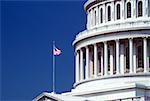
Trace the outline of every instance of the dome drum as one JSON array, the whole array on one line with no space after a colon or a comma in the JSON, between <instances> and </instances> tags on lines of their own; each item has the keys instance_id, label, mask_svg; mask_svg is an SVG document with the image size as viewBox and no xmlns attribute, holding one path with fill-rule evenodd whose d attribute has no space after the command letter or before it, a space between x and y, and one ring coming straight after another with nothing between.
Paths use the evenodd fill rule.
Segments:
<instances>
[{"instance_id":1,"label":"dome drum","mask_svg":"<svg viewBox=\"0 0 150 101\"><path fill-rule=\"evenodd\" d=\"M107 100L108 101L125 101L129 100L142 101L147 101L146 98L150 98L150 83L150 4L149 0L88 0L84 6L87 13L87 29L79 33L74 40L73 45L75 48L75 58L76 58L75 62L76 66L75 71L76 81L74 85L75 89L74 89L68 94L79 96L87 97L92 100L102 99L103 101Z\"/></svg>"},{"instance_id":2,"label":"dome drum","mask_svg":"<svg viewBox=\"0 0 150 101\"><path fill-rule=\"evenodd\" d=\"M146 22L143 20L146 19L150 16L150 4L148 0L115 0L89 0L85 3L85 7L87 12L87 28L88 30L101 27L102 26L108 25L112 23L120 24L120 25L125 22L129 20L133 22L138 22L135 20L139 19L144 21L142 22ZM123 24L124 28L126 25ZM117 27L116 25L115 27Z\"/></svg>"},{"instance_id":3,"label":"dome drum","mask_svg":"<svg viewBox=\"0 0 150 101\"><path fill-rule=\"evenodd\" d=\"M80 43L76 44L76 83L80 83L84 80L92 79L110 76L110 77L115 75L122 74L128 74L135 73L133 74L144 73L150 73L150 52L149 54L150 48L150 35L145 33L143 34L133 34L121 33L123 34L118 33L118 35L113 33L114 34L110 34L102 36L97 36L87 39L80 41Z\"/></svg>"},{"instance_id":4,"label":"dome drum","mask_svg":"<svg viewBox=\"0 0 150 101\"><path fill-rule=\"evenodd\" d=\"M128 98L133 98L139 96L142 100L141 96L144 96L145 93L150 94L150 84L146 82L150 82L150 33L149 35L150 30L148 29L143 29L141 30L133 30L122 32L115 32L103 34L97 34L97 35L81 39L80 41L76 41L74 45L76 50L76 82L74 85L75 89L73 89L71 95L88 97L92 99L96 98L101 99L109 99L108 96L116 96L114 100L119 99L121 97L117 97L120 93L122 98L128 91L128 95L123 97ZM113 93L117 91L119 93ZM143 92L142 94L140 93ZM109 98L112 99L114 98Z\"/></svg>"}]
</instances>

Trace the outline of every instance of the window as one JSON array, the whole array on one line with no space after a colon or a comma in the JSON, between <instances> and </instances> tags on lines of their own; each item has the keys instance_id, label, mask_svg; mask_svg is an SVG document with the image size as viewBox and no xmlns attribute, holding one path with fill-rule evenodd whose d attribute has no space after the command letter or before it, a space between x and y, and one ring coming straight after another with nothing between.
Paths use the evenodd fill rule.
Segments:
<instances>
[{"instance_id":1,"label":"window","mask_svg":"<svg viewBox=\"0 0 150 101\"><path fill-rule=\"evenodd\" d=\"M108 21L111 21L111 10L110 6L108 6L107 13Z\"/></svg>"},{"instance_id":2,"label":"window","mask_svg":"<svg viewBox=\"0 0 150 101\"><path fill-rule=\"evenodd\" d=\"M100 12L100 23L103 23L103 9L101 7Z\"/></svg>"},{"instance_id":3,"label":"window","mask_svg":"<svg viewBox=\"0 0 150 101\"><path fill-rule=\"evenodd\" d=\"M94 13L94 17L95 21L94 19L94 25L96 25L96 10Z\"/></svg>"},{"instance_id":4,"label":"window","mask_svg":"<svg viewBox=\"0 0 150 101\"><path fill-rule=\"evenodd\" d=\"M120 19L120 4L117 4L116 15L117 13L117 19Z\"/></svg>"},{"instance_id":5,"label":"window","mask_svg":"<svg viewBox=\"0 0 150 101\"><path fill-rule=\"evenodd\" d=\"M142 16L142 9L143 9L142 5L142 1L139 1L138 4L138 17Z\"/></svg>"},{"instance_id":6,"label":"window","mask_svg":"<svg viewBox=\"0 0 150 101\"><path fill-rule=\"evenodd\" d=\"M131 18L131 3L129 1L127 4L127 18Z\"/></svg>"},{"instance_id":7,"label":"window","mask_svg":"<svg viewBox=\"0 0 150 101\"><path fill-rule=\"evenodd\" d=\"M90 27L91 21L91 10L89 10L89 20L88 18L89 25Z\"/></svg>"}]
</instances>

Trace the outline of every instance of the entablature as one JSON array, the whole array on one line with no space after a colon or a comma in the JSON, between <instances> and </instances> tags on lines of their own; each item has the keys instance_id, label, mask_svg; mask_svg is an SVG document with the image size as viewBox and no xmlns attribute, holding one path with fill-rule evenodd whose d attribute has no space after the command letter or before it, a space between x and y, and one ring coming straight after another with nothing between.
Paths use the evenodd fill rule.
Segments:
<instances>
[{"instance_id":1,"label":"entablature","mask_svg":"<svg viewBox=\"0 0 150 101\"><path fill-rule=\"evenodd\" d=\"M136 31L145 30L149 30L150 28L150 20L149 18L147 19L139 19L131 20L129 19L125 21L116 22L112 23L111 22L109 23L104 24L99 26L97 26L94 28L90 30L86 30L79 33L76 37L75 41L73 42L73 46L74 45L80 41L85 39L91 37L99 35L105 35L109 33L122 32Z\"/></svg>"}]
</instances>

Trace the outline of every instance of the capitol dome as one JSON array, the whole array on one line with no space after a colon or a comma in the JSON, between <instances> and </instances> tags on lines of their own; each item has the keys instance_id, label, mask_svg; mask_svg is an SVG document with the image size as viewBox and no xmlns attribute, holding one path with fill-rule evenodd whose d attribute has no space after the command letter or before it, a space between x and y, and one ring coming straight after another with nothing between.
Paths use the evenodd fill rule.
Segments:
<instances>
[{"instance_id":1,"label":"capitol dome","mask_svg":"<svg viewBox=\"0 0 150 101\"><path fill-rule=\"evenodd\" d=\"M75 78L74 89L71 90L71 92L67 92L60 95L59 96L60 99L65 98L69 96L70 101L77 99L76 101L137 101L150 101L150 0L88 0L84 6L85 11L87 15L87 19L86 30L83 31L77 34L75 40L73 41L73 45L75 49ZM50 95L56 97L58 95ZM61 101L67 101L66 99Z\"/></svg>"},{"instance_id":2,"label":"capitol dome","mask_svg":"<svg viewBox=\"0 0 150 101\"><path fill-rule=\"evenodd\" d=\"M84 8L87 14L87 29L84 31L79 33L76 37L73 43L75 48L76 56L76 81L74 85L75 89L72 90L71 94L76 96L80 96L88 98L92 100L101 101L105 100L116 101L124 101L128 100L141 101L150 101L150 1L148 0L89 0L85 3Z\"/></svg>"}]
</instances>

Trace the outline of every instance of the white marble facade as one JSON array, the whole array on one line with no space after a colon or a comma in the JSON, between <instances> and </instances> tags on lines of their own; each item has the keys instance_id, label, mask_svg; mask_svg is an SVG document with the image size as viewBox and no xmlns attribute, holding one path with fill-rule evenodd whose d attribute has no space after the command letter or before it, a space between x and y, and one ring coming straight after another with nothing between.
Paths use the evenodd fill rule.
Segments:
<instances>
[{"instance_id":1,"label":"white marble facade","mask_svg":"<svg viewBox=\"0 0 150 101\"><path fill-rule=\"evenodd\" d=\"M34 101L60 101L58 100L67 101L150 101L150 0L87 0L84 6L87 16L87 29L77 34L73 44L75 48L75 79L74 88L69 92L62 93L61 95L54 95L49 93L43 94L37 97ZM42 99L49 99L47 100L40 100Z\"/></svg>"},{"instance_id":2,"label":"white marble facade","mask_svg":"<svg viewBox=\"0 0 150 101\"><path fill-rule=\"evenodd\" d=\"M74 89L69 93L64 93L64 95L68 95L84 97L88 98L89 100L100 101L149 101L150 95L150 0L89 0L85 3L84 8L87 14L87 29L79 33L76 37L73 43L75 50L75 65L76 63L75 72L75 80Z\"/></svg>"},{"instance_id":3,"label":"white marble facade","mask_svg":"<svg viewBox=\"0 0 150 101\"><path fill-rule=\"evenodd\" d=\"M150 46L150 34L149 30L150 26L150 20L148 12L150 9L148 8L149 2L149 0L102 0L104 1L99 0L99 2L95 0L88 0L85 4L85 9L87 13L87 30L84 31L78 34L75 41L73 43L76 49L76 82L91 78L102 76L122 74L129 73L139 73L143 72L145 73L149 72L150 66L150 58L149 54ZM102 29L103 27L103 30L99 30L97 29ZM114 27L111 29L112 25ZM96 37L94 38L92 40L92 37ZM141 22L145 22L146 23L141 23ZM95 4L92 3L95 2Z\"/></svg>"}]
</instances>

